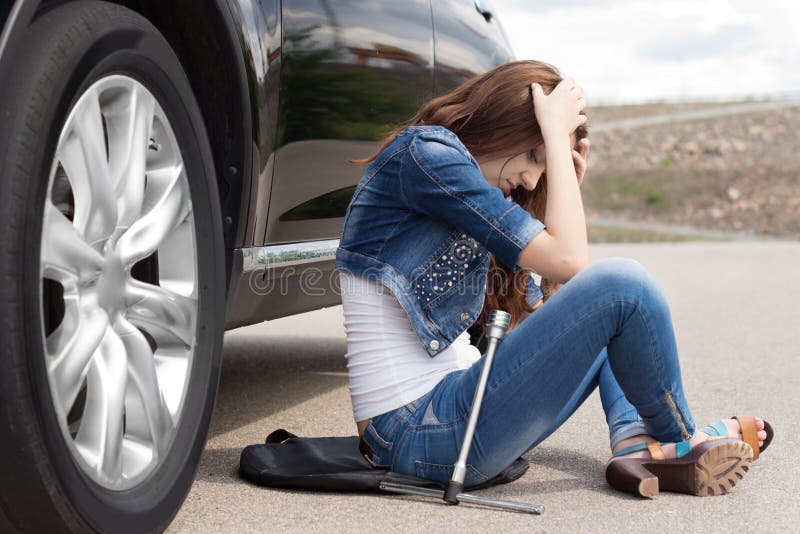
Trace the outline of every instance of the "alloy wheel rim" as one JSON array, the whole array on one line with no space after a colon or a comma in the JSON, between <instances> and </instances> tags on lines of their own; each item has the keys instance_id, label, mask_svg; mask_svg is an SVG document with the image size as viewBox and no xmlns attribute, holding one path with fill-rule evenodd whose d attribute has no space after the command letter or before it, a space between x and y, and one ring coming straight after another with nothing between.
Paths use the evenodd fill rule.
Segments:
<instances>
[{"instance_id":1,"label":"alloy wheel rim","mask_svg":"<svg viewBox=\"0 0 800 534\"><path fill-rule=\"evenodd\" d=\"M44 208L40 264L40 292L42 335L50 393L62 433L75 462L88 477L105 489L124 490L137 486L165 460L180 422L193 362L198 309L196 236L189 185L177 139L168 119L154 95L135 78L113 74L96 81L80 96L62 128L50 172Z\"/></svg>"}]
</instances>

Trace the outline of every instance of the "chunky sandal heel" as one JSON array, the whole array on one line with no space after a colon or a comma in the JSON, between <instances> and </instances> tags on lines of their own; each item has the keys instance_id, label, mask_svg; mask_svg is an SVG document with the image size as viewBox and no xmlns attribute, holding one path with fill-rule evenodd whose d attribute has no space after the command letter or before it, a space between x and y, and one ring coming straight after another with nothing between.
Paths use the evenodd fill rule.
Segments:
<instances>
[{"instance_id":1,"label":"chunky sandal heel","mask_svg":"<svg viewBox=\"0 0 800 534\"><path fill-rule=\"evenodd\" d=\"M618 451L614 456L616 457L642 450L648 450L652 458L635 458L611 460L606 469L606 478L610 485L616 489L640 495L644 497L653 497L658 495L659 490L686 493L699 496L713 496L727 494L748 473L753 457L753 448L744 441L732 438L716 437L703 442L691 449L688 441L675 443L677 458L665 459L659 442L643 443Z\"/></svg>"},{"instance_id":2,"label":"chunky sandal heel","mask_svg":"<svg viewBox=\"0 0 800 534\"><path fill-rule=\"evenodd\" d=\"M753 449L745 442L733 439L706 441L695 447L692 452L682 458L660 462L645 462L646 467L658 476L660 488L664 490L701 496L718 496L728 493L748 473L753 456Z\"/></svg>"},{"instance_id":3,"label":"chunky sandal heel","mask_svg":"<svg viewBox=\"0 0 800 534\"><path fill-rule=\"evenodd\" d=\"M648 460L637 458L632 458L630 459L622 459L611 462L607 465L605 475L609 484L616 489L630 493L637 494L643 497L652 498L658 495L659 491L659 478L643 466L643 462Z\"/></svg>"}]
</instances>

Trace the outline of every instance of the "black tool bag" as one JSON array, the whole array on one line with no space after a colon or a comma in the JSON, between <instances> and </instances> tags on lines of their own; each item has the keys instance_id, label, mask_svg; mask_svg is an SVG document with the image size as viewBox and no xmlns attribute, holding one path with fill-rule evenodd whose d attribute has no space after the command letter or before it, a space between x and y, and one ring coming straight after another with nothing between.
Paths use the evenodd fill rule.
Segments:
<instances>
[{"instance_id":1,"label":"black tool bag","mask_svg":"<svg viewBox=\"0 0 800 534\"><path fill-rule=\"evenodd\" d=\"M335 437L301 438L280 428L267 436L265 443L247 446L242 452L240 458L240 472L244 478L258 485L281 488L340 491L379 491L379 484L385 481L441 489L445 488L437 482L373 467L359 451L359 436ZM465 489L474 490L512 481L522 476L529 467L527 460L519 458L497 476L478 485Z\"/></svg>"}]
</instances>

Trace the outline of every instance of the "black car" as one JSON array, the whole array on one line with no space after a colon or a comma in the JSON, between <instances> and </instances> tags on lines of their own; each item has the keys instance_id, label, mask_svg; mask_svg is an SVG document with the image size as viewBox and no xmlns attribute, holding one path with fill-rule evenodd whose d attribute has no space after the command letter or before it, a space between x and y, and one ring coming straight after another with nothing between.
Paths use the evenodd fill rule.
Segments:
<instances>
[{"instance_id":1,"label":"black car","mask_svg":"<svg viewBox=\"0 0 800 534\"><path fill-rule=\"evenodd\" d=\"M425 100L513 56L491 8L475 0L59 0L3 0L0 9L0 320L0 530L43 531L157 531L166 528L190 489L206 437L220 373L224 330L340 303L332 271L344 213L362 170L345 160L369 155L392 127L408 119Z\"/></svg>"}]
</instances>

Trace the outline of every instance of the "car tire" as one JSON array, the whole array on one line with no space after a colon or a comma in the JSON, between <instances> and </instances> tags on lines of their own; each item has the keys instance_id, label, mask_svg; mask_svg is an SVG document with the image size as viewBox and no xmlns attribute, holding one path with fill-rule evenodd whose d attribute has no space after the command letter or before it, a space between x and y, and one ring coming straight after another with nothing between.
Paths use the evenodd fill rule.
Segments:
<instances>
[{"instance_id":1,"label":"car tire","mask_svg":"<svg viewBox=\"0 0 800 534\"><path fill-rule=\"evenodd\" d=\"M0 512L15 529L27 532L155 532L165 530L190 490L205 443L220 375L225 303L225 271L220 209L211 149L198 104L176 54L155 27L134 11L104 1L65 2L41 15L28 29L17 49L11 76L0 85L0 416Z\"/></svg>"}]
</instances>

